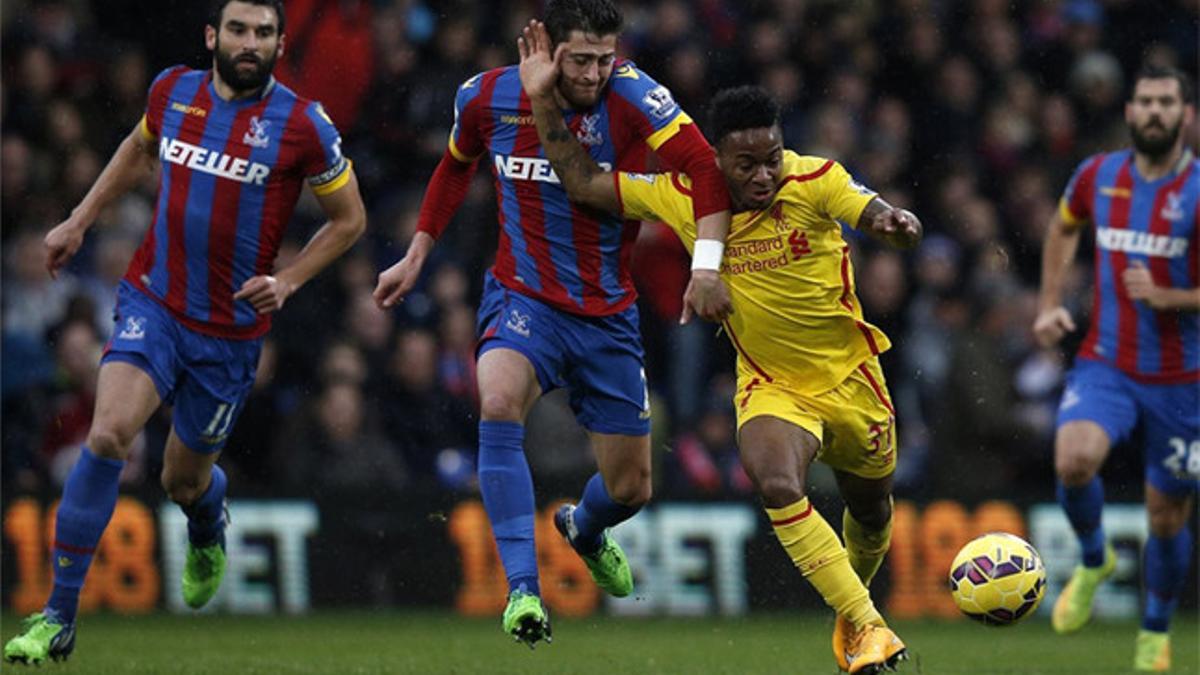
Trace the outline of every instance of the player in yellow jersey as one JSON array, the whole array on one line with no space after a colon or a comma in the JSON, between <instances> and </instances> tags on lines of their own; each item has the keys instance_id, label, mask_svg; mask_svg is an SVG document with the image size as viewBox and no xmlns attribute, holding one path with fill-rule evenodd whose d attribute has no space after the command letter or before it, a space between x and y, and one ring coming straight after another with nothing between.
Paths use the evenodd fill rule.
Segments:
<instances>
[{"instance_id":1,"label":"player in yellow jersey","mask_svg":"<svg viewBox=\"0 0 1200 675\"><path fill-rule=\"evenodd\" d=\"M904 643L887 627L865 589L890 546L892 477L896 460L895 416L876 356L891 345L884 333L864 321L855 293L851 261L839 222L849 223L894 246L908 248L920 241L921 224L912 213L894 208L857 182L835 161L795 154L783 148L777 104L760 88L744 87L719 93L712 105L717 157L726 178L735 212L719 271L731 294L734 310L723 325L738 353L738 390L736 398L741 463L754 482L778 538L797 567L838 615L833 651L840 667L852 673L876 673L893 668L906 654ZM684 175L603 172L575 137L580 130L568 127L552 91L561 54L553 53L542 28L534 21L519 40L522 84L528 93L544 153L573 201L633 218L666 221L696 257L712 254L695 247L697 231L692 209L691 181ZM833 467L847 508L844 518L845 549L830 526L811 506L804 490L808 467L817 458Z\"/></svg>"}]
</instances>

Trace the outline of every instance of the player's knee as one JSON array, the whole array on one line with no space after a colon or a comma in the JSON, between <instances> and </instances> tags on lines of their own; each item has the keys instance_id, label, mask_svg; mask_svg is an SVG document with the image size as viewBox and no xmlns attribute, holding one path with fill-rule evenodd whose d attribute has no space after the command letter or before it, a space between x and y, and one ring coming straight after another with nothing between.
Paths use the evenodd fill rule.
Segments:
<instances>
[{"instance_id":1,"label":"player's knee","mask_svg":"<svg viewBox=\"0 0 1200 675\"><path fill-rule=\"evenodd\" d=\"M884 529L892 518L892 505L889 499L885 498L880 500L873 500L867 503L847 504L851 514L855 521L867 530L880 531Z\"/></svg>"},{"instance_id":2,"label":"player's knee","mask_svg":"<svg viewBox=\"0 0 1200 675\"><path fill-rule=\"evenodd\" d=\"M751 476L763 501L772 508L778 508L792 504L802 499L805 495L800 482L795 477L777 473L757 476Z\"/></svg>"},{"instance_id":3,"label":"player's knee","mask_svg":"<svg viewBox=\"0 0 1200 675\"><path fill-rule=\"evenodd\" d=\"M1061 452L1056 453L1055 464L1056 474L1063 485L1071 487L1081 486L1089 482L1099 468L1084 455L1080 453Z\"/></svg>"},{"instance_id":4,"label":"player's knee","mask_svg":"<svg viewBox=\"0 0 1200 675\"><path fill-rule=\"evenodd\" d=\"M487 421L512 421L519 422L523 418L520 401L514 396L504 393L484 393L481 397L481 419Z\"/></svg>"},{"instance_id":5,"label":"player's knee","mask_svg":"<svg viewBox=\"0 0 1200 675\"><path fill-rule=\"evenodd\" d=\"M1181 529L1186 526L1189 513L1185 510L1181 510L1160 505L1147 504L1150 534L1155 537L1162 538L1171 538L1178 534Z\"/></svg>"},{"instance_id":6,"label":"player's knee","mask_svg":"<svg viewBox=\"0 0 1200 675\"><path fill-rule=\"evenodd\" d=\"M94 424L89 432L87 439L87 446L96 456L124 461L128 457L135 434L124 432L115 427L101 424Z\"/></svg>"},{"instance_id":7,"label":"player's knee","mask_svg":"<svg viewBox=\"0 0 1200 675\"><path fill-rule=\"evenodd\" d=\"M631 508L640 508L649 502L652 494L652 487L649 472L640 471L619 477L610 491L610 497L616 502Z\"/></svg>"},{"instance_id":8,"label":"player's knee","mask_svg":"<svg viewBox=\"0 0 1200 675\"><path fill-rule=\"evenodd\" d=\"M192 504L202 495L204 486L202 486L199 476L191 476L175 471L164 469L161 476L161 484L171 501L184 506Z\"/></svg>"}]
</instances>

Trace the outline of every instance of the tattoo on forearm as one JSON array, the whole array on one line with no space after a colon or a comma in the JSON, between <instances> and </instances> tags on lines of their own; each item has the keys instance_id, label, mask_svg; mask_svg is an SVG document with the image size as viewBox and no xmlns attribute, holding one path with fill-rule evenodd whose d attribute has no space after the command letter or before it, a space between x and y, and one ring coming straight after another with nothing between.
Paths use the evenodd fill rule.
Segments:
<instances>
[{"instance_id":1,"label":"tattoo on forearm","mask_svg":"<svg viewBox=\"0 0 1200 675\"><path fill-rule=\"evenodd\" d=\"M572 138L569 131L565 126L557 129L551 129L547 137L547 143L558 143L569 142Z\"/></svg>"},{"instance_id":2,"label":"tattoo on forearm","mask_svg":"<svg viewBox=\"0 0 1200 675\"><path fill-rule=\"evenodd\" d=\"M544 150L559 176L565 182L586 181L601 170L578 142L565 123L560 123L545 134Z\"/></svg>"}]
</instances>

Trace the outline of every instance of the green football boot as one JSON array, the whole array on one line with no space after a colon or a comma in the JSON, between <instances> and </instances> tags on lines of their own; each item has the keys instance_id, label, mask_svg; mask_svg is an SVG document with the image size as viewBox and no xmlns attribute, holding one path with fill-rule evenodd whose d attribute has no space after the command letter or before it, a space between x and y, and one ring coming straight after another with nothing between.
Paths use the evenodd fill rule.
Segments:
<instances>
[{"instance_id":1,"label":"green football boot","mask_svg":"<svg viewBox=\"0 0 1200 675\"><path fill-rule=\"evenodd\" d=\"M632 574L625 553L606 529L603 536L603 543L597 551L589 554L581 553L575 549L585 563L595 583L606 592L616 597L626 597L633 591ZM565 504L558 509L554 517L555 527L574 549L578 531L574 523L575 505Z\"/></svg>"},{"instance_id":2,"label":"green football boot","mask_svg":"<svg viewBox=\"0 0 1200 675\"><path fill-rule=\"evenodd\" d=\"M219 542L205 547L197 547L189 543L185 565L182 577L182 594L187 605L195 610L205 606L217 592L223 579L227 563L225 551Z\"/></svg>"},{"instance_id":3,"label":"green football boot","mask_svg":"<svg viewBox=\"0 0 1200 675\"><path fill-rule=\"evenodd\" d=\"M552 642L551 629L547 612L538 596L517 589L510 594L507 606L503 614L502 625L505 633L513 636L514 641L523 642L533 649L540 639L548 643Z\"/></svg>"},{"instance_id":4,"label":"green football boot","mask_svg":"<svg viewBox=\"0 0 1200 675\"><path fill-rule=\"evenodd\" d=\"M1169 670L1171 663L1169 634L1141 629L1137 635L1134 669L1140 672L1165 672Z\"/></svg>"},{"instance_id":5,"label":"green football boot","mask_svg":"<svg viewBox=\"0 0 1200 675\"><path fill-rule=\"evenodd\" d=\"M1093 568L1077 565L1071 578L1060 594L1053 608L1052 615L1052 627L1057 633L1064 634L1076 632L1090 620L1094 596L1099 584L1111 576L1116 568L1116 554L1111 544L1106 544L1104 563L1099 567Z\"/></svg>"},{"instance_id":6,"label":"green football boot","mask_svg":"<svg viewBox=\"0 0 1200 675\"><path fill-rule=\"evenodd\" d=\"M4 648L4 658L6 662L40 666L48 657L55 661L66 660L74 649L75 641L75 623L64 624L45 612L40 612L27 617L23 623L25 631L7 642Z\"/></svg>"}]
</instances>

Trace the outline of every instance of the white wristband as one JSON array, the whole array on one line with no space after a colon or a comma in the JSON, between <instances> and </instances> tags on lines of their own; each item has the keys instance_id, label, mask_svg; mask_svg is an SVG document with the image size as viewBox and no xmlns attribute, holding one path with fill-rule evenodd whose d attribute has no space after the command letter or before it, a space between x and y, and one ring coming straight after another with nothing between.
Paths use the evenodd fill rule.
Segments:
<instances>
[{"instance_id":1,"label":"white wristband","mask_svg":"<svg viewBox=\"0 0 1200 675\"><path fill-rule=\"evenodd\" d=\"M719 270L724 250L724 242L713 239L697 239L694 246L691 270L710 270L715 271Z\"/></svg>"}]
</instances>

